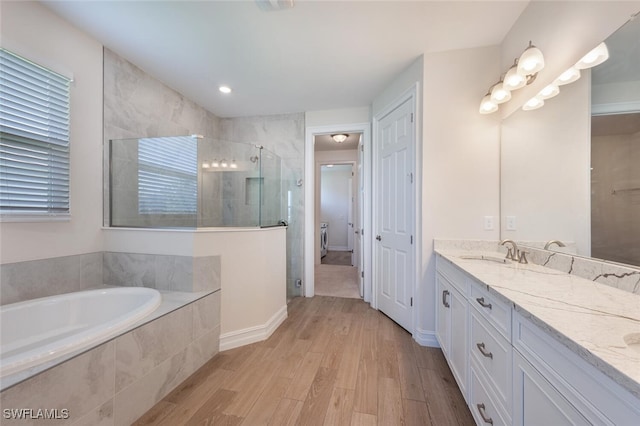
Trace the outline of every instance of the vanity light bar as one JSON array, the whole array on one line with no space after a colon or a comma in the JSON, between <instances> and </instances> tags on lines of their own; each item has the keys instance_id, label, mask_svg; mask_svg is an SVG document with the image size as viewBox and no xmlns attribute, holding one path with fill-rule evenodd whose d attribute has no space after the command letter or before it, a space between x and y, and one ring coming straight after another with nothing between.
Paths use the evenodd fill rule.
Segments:
<instances>
[{"instance_id":1,"label":"vanity light bar","mask_svg":"<svg viewBox=\"0 0 640 426\"><path fill-rule=\"evenodd\" d=\"M498 105L507 102L511 99L511 91L519 89L533 82L539 71L543 69L545 65L543 53L530 41L528 46L518 59L516 58L513 65L508 69L503 78L489 88L488 92L481 101L479 112L482 114L489 114L498 110Z\"/></svg>"},{"instance_id":2,"label":"vanity light bar","mask_svg":"<svg viewBox=\"0 0 640 426\"><path fill-rule=\"evenodd\" d=\"M522 109L526 111L541 108L544 104L544 100L556 96L559 92L559 86L569 84L578 80L581 75L580 70L594 67L606 61L609 57L608 49L605 43L602 42L584 56L573 66L556 78L552 84L547 86L533 98L523 105Z\"/></svg>"}]
</instances>

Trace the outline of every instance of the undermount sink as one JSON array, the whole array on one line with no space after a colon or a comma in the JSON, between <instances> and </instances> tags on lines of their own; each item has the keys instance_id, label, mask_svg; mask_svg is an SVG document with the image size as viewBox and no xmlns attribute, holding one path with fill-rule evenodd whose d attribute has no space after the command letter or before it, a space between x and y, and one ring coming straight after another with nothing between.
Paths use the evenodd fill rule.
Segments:
<instances>
[{"instance_id":1,"label":"undermount sink","mask_svg":"<svg viewBox=\"0 0 640 426\"><path fill-rule=\"evenodd\" d=\"M481 260L494 262L499 263L508 264L512 262L510 260L503 257L498 256L486 255L463 255L459 256L460 259L471 260Z\"/></svg>"},{"instance_id":2,"label":"undermount sink","mask_svg":"<svg viewBox=\"0 0 640 426\"><path fill-rule=\"evenodd\" d=\"M628 348L629 348L638 352L640 352L640 333L629 333L623 337L623 339Z\"/></svg>"}]
</instances>

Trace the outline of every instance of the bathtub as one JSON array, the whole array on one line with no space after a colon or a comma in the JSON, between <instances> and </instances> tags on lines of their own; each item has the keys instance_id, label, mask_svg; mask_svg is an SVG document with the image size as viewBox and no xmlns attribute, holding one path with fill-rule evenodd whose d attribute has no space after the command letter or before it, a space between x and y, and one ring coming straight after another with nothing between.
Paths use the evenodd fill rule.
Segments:
<instances>
[{"instance_id":1,"label":"bathtub","mask_svg":"<svg viewBox=\"0 0 640 426\"><path fill-rule=\"evenodd\" d=\"M114 288L84 291L53 296L0 306L0 377L14 374L69 353L87 348L103 342L151 313L161 304L161 294L155 289L136 287L119 287Z\"/></svg>"}]
</instances>

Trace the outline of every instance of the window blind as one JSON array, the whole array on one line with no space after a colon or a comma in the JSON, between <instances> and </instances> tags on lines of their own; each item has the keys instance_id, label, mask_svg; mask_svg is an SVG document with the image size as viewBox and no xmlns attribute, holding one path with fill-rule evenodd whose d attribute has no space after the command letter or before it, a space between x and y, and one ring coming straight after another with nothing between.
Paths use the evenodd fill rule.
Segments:
<instances>
[{"instance_id":1,"label":"window blind","mask_svg":"<svg viewBox=\"0 0 640 426\"><path fill-rule=\"evenodd\" d=\"M44 214L53 215L69 213L69 131L70 109L70 79L56 73L0 48L0 214Z\"/></svg>"},{"instance_id":2,"label":"window blind","mask_svg":"<svg viewBox=\"0 0 640 426\"><path fill-rule=\"evenodd\" d=\"M183 137L147 138L138 140L138 205L140 214L197 214L197 177L198 173L197 150L197 139L188 135Z\"/></svg>"}]
</instances>

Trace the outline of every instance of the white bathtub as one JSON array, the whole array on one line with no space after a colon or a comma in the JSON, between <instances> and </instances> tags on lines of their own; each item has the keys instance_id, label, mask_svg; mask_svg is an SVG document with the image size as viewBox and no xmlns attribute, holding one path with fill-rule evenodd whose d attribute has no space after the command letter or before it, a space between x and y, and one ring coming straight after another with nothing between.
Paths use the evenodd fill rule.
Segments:
<instances>
[{"instance_id":1,"label":"white bathtub","mask_svg":"<svg viewBox=\"0 0 640 426\"><path fill-rule=\"evenodd\" d=\"M161 294L155 289L136 287L115 288L84 291L53 296L0 306L0 378L16 373L66 354L89 347L102 342L150 314L161 304Z\"/></svg>"}]
</instances>

